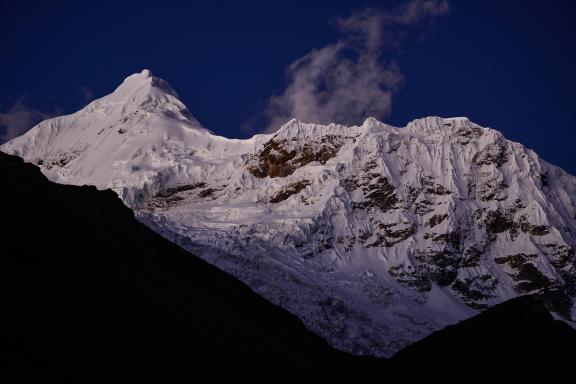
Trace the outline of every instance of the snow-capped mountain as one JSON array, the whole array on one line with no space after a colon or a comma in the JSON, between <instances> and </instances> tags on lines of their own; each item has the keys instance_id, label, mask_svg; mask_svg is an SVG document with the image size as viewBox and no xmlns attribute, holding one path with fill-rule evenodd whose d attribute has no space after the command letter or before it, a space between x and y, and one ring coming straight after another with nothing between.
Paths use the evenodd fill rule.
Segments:
<instances>
[{"instance_id":1,"label":"snow-capped mountain","mask_svg":"<svg viewBox=\"0 0 576 384\"><path fill-rule=\"evenodd\" d=\"M37 164L50 179L64 183L94 185L115 190L145 223L162 235L239 278L264 297L298 315L308 327L336 347L357 354L387 356L442 327L474 315L485 308L525 293L539 293L555 316L570 322L576 319L576 281L575 258L576 234L576 178L542 160L537 154L491 129L483 128L464 118L429 117L411 122L404 128L392 127L369 117L361 126L319 125L291 120L273 134L257 135L247 140L233 140L214 135L195 120L166 82L145 71L127 78L113 93L92 103L75 114L45 121L0 148Z\"/></svg>"},{"instance_id":2,"label":"snow-capped mountain","mask_svg":"<svg viewBox=\"0 0 576 384\"><path fill-rule=\"evenodd\" d=\"M92 184L102 188L113 188L128 202L132 202L136 197L130 194L137 190L148 188L162 178L171 179L173 171L177 173L181 163L186 163L191 147L213 136L202 127L178 99L175 91L163 80L152 76L148 69L127 78L112 94L94 101L77 113L44 121L33 128L25 135L14 139L3 147L4 151L29 159L33 158L47 176L54 181L71 184Z\"/></svg>"}]
</instances>

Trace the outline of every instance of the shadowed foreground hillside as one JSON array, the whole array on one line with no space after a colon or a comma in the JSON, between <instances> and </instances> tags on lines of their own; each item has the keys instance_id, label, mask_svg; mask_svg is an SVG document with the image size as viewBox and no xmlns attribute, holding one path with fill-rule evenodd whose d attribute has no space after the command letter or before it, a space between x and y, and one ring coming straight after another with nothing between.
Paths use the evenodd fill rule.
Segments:
<instances>
[{"instance_id":1,"label":"shadowed foreground hillside","mask_svg":"<svg viewBox=\"0 0 576 384\"><path fill-rule=\"evenodd\" d=\"M522 297L491 308L474 318L444 329L405 349L389 361L356 357L332 349L321 339L307 330L297 318L260 297L234 278L177 247L138 222L112 191L98 191L93 187L66 186L48 182L36 167L18 158L0 153L2 221L0 268L2 321L0 355L4 361L47 360L69 366L97 365L100 374L112 361L130 366L144 362L171 362L182 372L195 377L204 372L214 378L245 377L258 381L280 381L315 377L364 379L371 378L373 382L385 382L392 378L441 377L447 382L459 381L460 372L483 376L505 371L517 378L544 374L548 376L568 376L576 345L576 332L564 323L554 320L537 299ZM164 377L176 371L165 371Z\"/></svg>"},{"instance_id":2,"label":"shadowed foreground hillside","mask_svg":"<svg viewBox=\"0 0 576 384\"><path fill-rule=\"evenodd\" d=\"M219 363L220 369L213 372L216 376L238 375L228 365L243 366L247 375L256 374L258 365L299 366L311 362L319 369L326 364L365 365L359 358L336 351L304 327L299 319L255 294L244 284L164 239L138 222L112 191L98 191L94 188L60 185L48 181L34 165L24 163L19 158L0 153L0 172L3 182L0 192L0 200L4 202L2 210L2 251L0 270L3 327L0 351L3 359L43 359L67 361L154 360L169 361L191 359L190 369L206 368L206 364Z\"/></svg>"},{"instance_id":3,"label":"shadowed foreground hillside","mask_svg":"<svg viewBox=\"0 0 576 384\"><path fill-rule=\"evenodd\" d=\"M456 374L473 374L474 377L487 376L497 372L504 373L516 378L521 377L532 378L538 376L569 378L575 376L572 367L576 350L576 331L564 322L554 320L539 298L531 296L523 296L495 306L473 318L445 328L402 350L389 361L395 372L400 373L418 366L417 375L432 377L443 377L450 381L457 379Z\"/></svg>"}]
</instances>

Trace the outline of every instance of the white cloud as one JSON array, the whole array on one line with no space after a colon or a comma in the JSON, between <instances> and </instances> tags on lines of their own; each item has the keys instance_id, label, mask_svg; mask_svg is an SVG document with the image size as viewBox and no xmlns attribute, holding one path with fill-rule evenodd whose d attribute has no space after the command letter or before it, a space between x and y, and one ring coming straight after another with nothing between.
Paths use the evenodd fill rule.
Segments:
<instances>
[{"instance_id":1,"label":"white cloud","mask_svg":"<svg viewBox=\"0 0 576 384\"><path fill-rule=\"evenodd\" d=\"M93 90L85 86L83 86L82 85L81 90L84 100L84 102L87 104L91 102L94 98Z\"/></svg>"},{"instance_id":2,"label":"white cloud","mask_svg":"<svg viewBox=\"0 0 576 384\"><path fill-rule=\"evenodd\" d=\"M19 99L5 112L0 112L0 143L8 141L15 137L22 135L36 124L43 120L53 117L55 114L43 112L25 103L23 99Z\"/></svg>"},{"instance_id":3,"label":"white cloud","mask_svg":"<svg viewBox=\"0 0 576 384\"><path fill-rule=\"evenodd\" d=\"M337 42L312 51L290 64L287 70L287 86L281 94L273 95L268 101L263 117L267 120L267 131L276 131L282 124L293 117L306 122L356 124L369 116L384 119L391 113L393 96L403 83L404 77L398 65L391 59L386 59L385 54L390 57L401 45L406 35L411 31L432 25L438 17L449 13L449 5L447 0L413 0L393 9L366 9L354 12L349 17L337 19L336 24L342 36Z\"/></svg>"}]
</instances>

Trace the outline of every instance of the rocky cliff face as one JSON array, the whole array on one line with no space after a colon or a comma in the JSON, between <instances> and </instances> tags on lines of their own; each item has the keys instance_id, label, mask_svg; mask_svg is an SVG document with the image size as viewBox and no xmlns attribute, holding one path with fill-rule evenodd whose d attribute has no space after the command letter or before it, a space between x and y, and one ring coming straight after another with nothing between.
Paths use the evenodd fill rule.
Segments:
<instances>
[{"instance_id":1,"label":"rocky cliff face","mask_svg":"<svg viewBox=\"0 0 576 384\"><path fill-rule=\"evenodd\" d=\"M575 320L576 178L542 160L532 151L503 137L498 131L481 127L464 118L430 117L413 121L404 128L396 128L369 118L361 126L317 125L291 120L272 135L258 135L248 140L232 140L216 136L195 123L171 91L167 95L156 78L140 74L136 83L151 83L150 87L132 85L125 96L106 96L74 115L50 120L2 147L5 152L17 154L39 165L48 176L61 182L114 188L142 221L167 238L241 279L264 297L298 315L309 328L340 349L359 354L389 356L405 346L446 325L465 319L493 305L525 293L539 294L551 312L567 321ZM97 136L101 129L106 133L106 154ZM170 100L168 107L155 99ZM158 106L153 112L146 108L151 104ZM56 154L67 161L54 161ZM131 115L145 116L131 121Z\"/></svg>"}]
</instances>

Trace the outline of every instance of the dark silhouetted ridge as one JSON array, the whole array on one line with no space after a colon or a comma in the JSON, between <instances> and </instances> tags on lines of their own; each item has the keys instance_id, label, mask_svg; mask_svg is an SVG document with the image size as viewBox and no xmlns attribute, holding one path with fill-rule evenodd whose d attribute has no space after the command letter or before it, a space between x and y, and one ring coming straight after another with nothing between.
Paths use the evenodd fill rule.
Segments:
<instances>
[{"instance_id":1,"label":"dark silhouetted ridge","mask_svg":"<svg viewBox=\"0 0 576 384\"><path fill-rule=\"evenodd\" d=\"M59 185L48 181L36 167L16 157L0 153L0 191L2 231L0 266L0 290L2 323L0 349L1 359L16 361L45 360L58 363L66 369L86 364L92 367L87 373L101 372L111 361L120 362L124 368L145 362L172 362L189 377L208 376L216 381L222 378L248 378L254 381L278 382L293 379L304 382L312 378L333 379L372 379L376 382L399 378L409 381L415 378L442 377L444 382L458 382L464 377L479 377L504 372L515 378L537 375L568 377L576 346L576 332L564 322L555 320L539 299L527 295L490 308L476 317L446 328L408 347L389 360L357 357L331 349L322 339L308 331L296 317L260 297L239 281L169 242L140 223L112 190L98 191L95 187ZM28 365L24 371L34 371L37 365ZM163 378L175 372L171 370L160 373ZM140 364L139 371L131 371L135 376L144 373Z\"/></svg>"},{"instance_id":2,"label":"dark silhouetted ridge","mask_svg":"<svg viewBox=\"0 0 576 384\"><path fill-rule=\"evenodd\" d=\"M394 373L413 370L417 376L440 377L452 381L466 374L473 377L479 377L496 373L505 373L511 378L533 378L544 375L549 378L554 377L573 377L571 369L576 348L576 331L564 322L555 320L540 299L534 296L521 296L493 307L470 319L445 328L402 350L391 359Z\"/></svg>"},{"instance_id":3,"label":"dark silhouetted ridge","mask_svg":"<svg viewBox=\"0 0 576 384\"><path fill-rule=\"evenodd\" d=\"M305 328L299 319L255 294L241 282L174 245L140 223L112 190L98 191L95 187L59 185L48 181L35 166L0 152L0 174L3 181L0 194L2 203L2 251L0 271L3 325L0 349L3 359L21 360L36 359L82 362L107 361L188 361L195 374L215 364L219 367L210 371L215 376L260 376L266 367L283 367L295 373L304 366L315 366L319 372L328 364L364 364L361 359L335 350Z\"/></svg>"}]
</instances>

